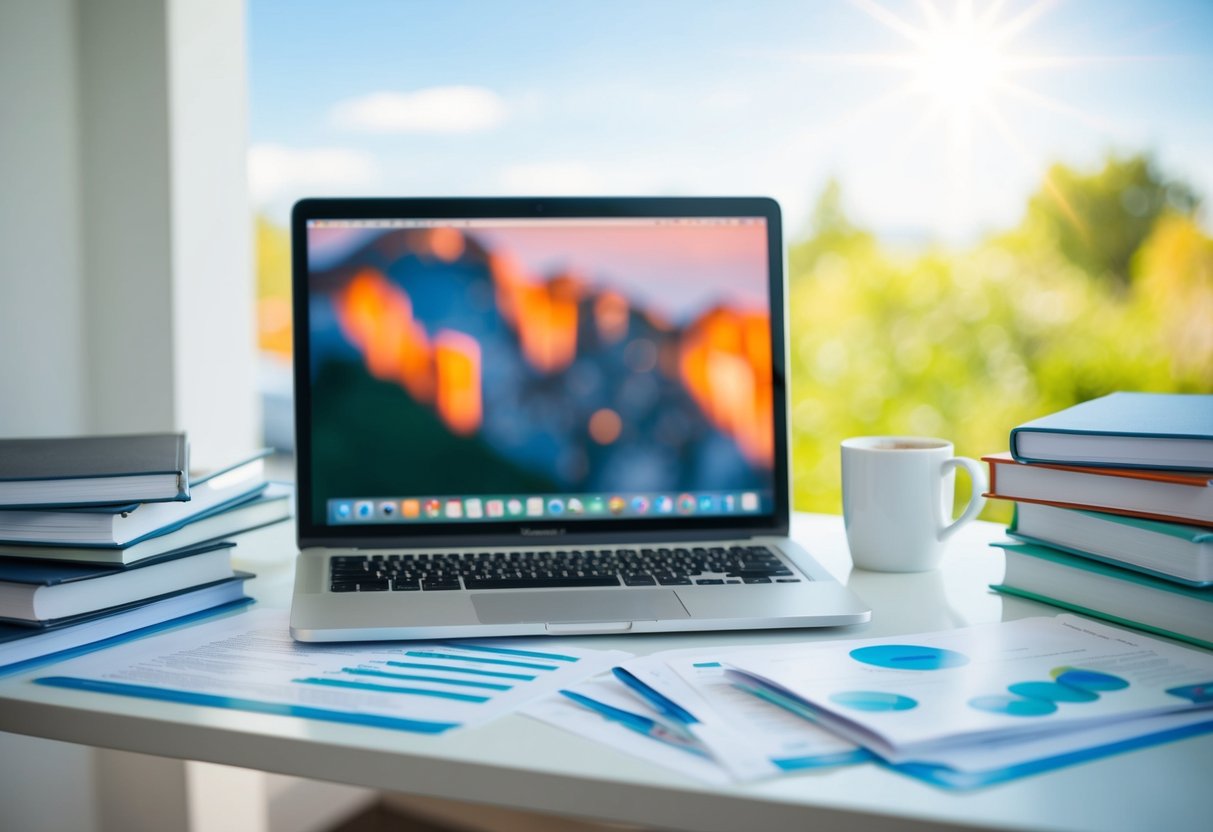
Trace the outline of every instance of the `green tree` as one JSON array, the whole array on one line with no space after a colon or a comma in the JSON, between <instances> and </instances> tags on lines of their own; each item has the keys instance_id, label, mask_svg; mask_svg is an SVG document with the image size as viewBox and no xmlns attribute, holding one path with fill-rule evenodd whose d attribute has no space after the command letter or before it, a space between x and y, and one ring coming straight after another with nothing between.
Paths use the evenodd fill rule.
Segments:
<instances>
[{"instance_id":1,"label":"green tree","mask_svg":"<svg viewBox=\"0 0 1213 832\"><path fill-rule=\"evenodd\" d=\"M1062 250L1057 236L1021 229L960 249L929 249L920 253L890 252L838 214L814 237L791 247L789 298L794 495L799 510L840 511L839 440L857 434L906 434L948 437L960 454L974 457L1006 450L1009 430L1019 423L1116 390L1213 393L1213 242L1193 219L1173 209L1160 213L1148 235L1129 252L1131 287L1118 289L1102 274L1075 264ZM994 501L982 516L1000 522L1010 518L1010 504ZM836 207L842 201L833 187L822 202ZM958 502L967 497L968 481L958 476Z\"/></svg>"},{"instance_id":2,"label":"green tree","mask_svg":"<svg viewBox=\"0 0 1213 832\"><path fill-rule=\"evenodd\" d=\"M1169 213L1192 215L1200 201L1188 185L1166 179L1147 155L1138 154L1126 157L1108 155L1101 171L1084 174L1058 162L1051 166L1040 189L1029 201L1027 224L1029 230L1043 234L1067 259L1094 277L1110 279L1122 288L1128 285L1131 277L1130 265L1134 254L1150 234L1161 217Z\"/></svg>"},{"instance_id":3,"label":"green tree","mask_svg":"<svg viewBox=\"0 0 1213 832\"><path fill-rule=\"evenodd\" d=\"M807 237L804 242L789 247L789 275L793 277L809 273L821 257L828 254L850 253L859 250L868 250L874 247L875 242L872 236L852 223L845 213L841 184L835 179L831 178L822 189L812 209Z\"/></svg>"}]
</instances>

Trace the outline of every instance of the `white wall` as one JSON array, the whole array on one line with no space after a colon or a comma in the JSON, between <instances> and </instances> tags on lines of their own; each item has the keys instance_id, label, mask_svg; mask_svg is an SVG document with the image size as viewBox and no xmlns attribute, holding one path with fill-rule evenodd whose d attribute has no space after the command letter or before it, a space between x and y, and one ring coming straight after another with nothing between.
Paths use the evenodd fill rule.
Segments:
<instances>
[{"instance_id":1,"label":"white wall","mask_svg":"<svg viewBox=\"0 0 1213 832\"><path fill-rule=\"evenodd\" d=\"M88 430L103 433L167 430L175 427L173 369L171 239L167 56L165 4L156 0L78 1L79 79L83 249Z\"/></svg>"},{"instance_id":2,"label":"white wall","mask_svg":"<svg viewBox=\"0 0 1213 832\"><path fill-rule=\"evenodd\" d=\"M0 436L183 429L189 433L195 467L216 466L254 448L260 435L255 389L251 222L246 183L247 109L244 3L240 0L0 0L0 233Z\"/></svg>"},{"instance_id":3,"label":"white wall","mask_svg":"<svg viewBox=\"0 0 1213 832\"><path fill-rule=\"evenodd\" d=\"M168 41L172 47L168 57L171 190L173 302L174 378L189 380L174 386L176 423L189 430L194 458L224 463L238 442L248 451L261 434L256 392L253 221L247 186L247 126L248 92L244 3L240 0L174 0L169 4Z\"/></svg>"},{"instance_id":4,"label":"white wall","mask_svg":"<svg viewBox=\"0 0 1213 832\"><path fill-rule=\"evenodd\" d=\"M0 436L72 434L86 429L84 371L83 364L81 242L75 6L72 0L3 0L0 4L0 352Z\"/></svg>"},{"instance_id":5,"label":"white wall","mask_svg":"<svg viewBox=\"0 0 1213 832\"><path fill-rule=\"evenodd\" d=\"M85 398L83 358L81 244L75 12L72 0L3 0L0 4L0 175L0 345L0 436L72 433L85 430ZM34 832L61 830L92 832L91 752L78 746L0 733L0 804L6 829ZM55 799L44 799L48 783L58 783Z\"/></svg>"},{"instance_id":6,"label":"white wall","mask_svg":"<svg viewBox=\"0 0 1213 832\"><path fill-rule=\"evenodd\" d=\"M243 0L0 0L0 437L178 429L189 431L193 462L206 467L226 461L260 443L255 391L251 227L245 180L247 105ZM98 829L92 787L94 753L88 748L0 733L0 826L8 832Z\"/></svg>"}]
</instances>

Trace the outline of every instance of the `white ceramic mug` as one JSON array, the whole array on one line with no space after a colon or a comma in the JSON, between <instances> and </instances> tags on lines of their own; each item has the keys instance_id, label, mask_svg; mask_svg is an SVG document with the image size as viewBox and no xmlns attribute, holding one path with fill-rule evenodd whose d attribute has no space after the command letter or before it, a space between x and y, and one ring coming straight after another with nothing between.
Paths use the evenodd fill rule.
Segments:
<instances>
[{"instance_id":1,"label":"white ceramic mug","mask_svg":"<svg viewBox=\"0 0 1213 832\"><path fill-rule=\"evenodd\" d=\"M889 572L921 572L938 567L947 539L966 523L975 518L985 504L986 477L978 461L953 455L953 445L944 439L888 436L844 439L841 446L844 523L854 565L864 569ZM956 467L966 469L973 483L972 496L959 518L952 520L954 480Z\"/></svg>"}]
</instances>

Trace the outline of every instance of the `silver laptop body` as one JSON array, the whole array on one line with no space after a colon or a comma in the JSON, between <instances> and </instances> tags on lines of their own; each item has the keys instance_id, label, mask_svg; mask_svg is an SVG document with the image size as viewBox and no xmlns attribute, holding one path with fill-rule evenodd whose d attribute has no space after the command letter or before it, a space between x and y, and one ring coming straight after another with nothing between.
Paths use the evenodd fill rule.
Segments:
<instances>
[{"instance_id":1,"label":"silver laptop body","mask_svg":"<svg viewBox=\"0 0 1213 832\"><path fill-rule=\"evenodd\" d=\"M625 198L309 199L296 204L292 219L298 554L290 632L302 642L839 626L868 621L870 610L787 537L790 499L785 281L779 207L766 198Z\"/></svg>"}]
</instances>

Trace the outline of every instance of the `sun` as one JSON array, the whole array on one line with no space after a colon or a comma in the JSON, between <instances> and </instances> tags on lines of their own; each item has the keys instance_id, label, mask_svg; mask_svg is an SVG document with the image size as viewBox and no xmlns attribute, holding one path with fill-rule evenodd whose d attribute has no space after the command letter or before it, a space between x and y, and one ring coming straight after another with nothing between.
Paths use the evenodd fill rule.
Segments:
<instances>
[{"instance_id":1,"label":"sun","mask_svg":"<svg viewBox=\"0 0 1213 832\"><path fill-rule=\"evenodd\" d=\"M1009 101L1095 123L1094 119L1082 111L1022 83L1028 75L1104 59L1098 56L1041 55L1024 52L1024 35L1051 7L1056 0L990 0L981 3L974 0L917 0L917 14L907 18L877 0L850 0L850 4L870 19L898 35L906 44L899 51L818 56L821 60L839 65L872 67L897 74L898 80L889 91L837 121L848 125L899 102L914 102L913 113L887 144L891 154L906 154L923 139L943 150L944 160L938 179L948 215L939 224L950 233L964 228L971 213L975 151L989 143L984 130L989 129L1023 166L1039 167L1016 129L1016 121L1005 116L1002 105ZM1072 213L1059 190L1046 177L1046 186L1068 215Z\"/></svg>"},{"instance_id":2,"label":"sun","mask_svg":"<svg viewBox=\"0 0 1213 832\"><path fill-rule=\"evenodd\" d=\"M989 105L1000 85L1005 81L1010 69L997 26L987 19L974 17L966 4L953 19L933 18L930 27L915 39L916 52L910 57L912 75L911 90L927 98L934 106L954 114L970 113L980 107Z\"/></svg>"}]
</instances>

